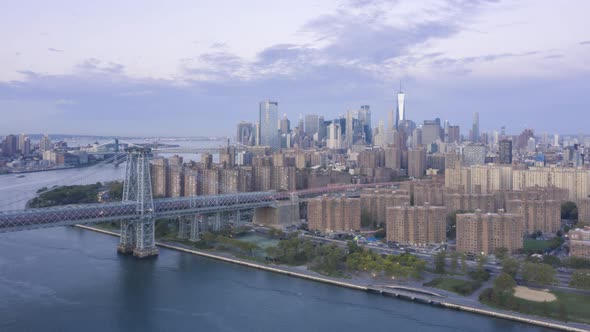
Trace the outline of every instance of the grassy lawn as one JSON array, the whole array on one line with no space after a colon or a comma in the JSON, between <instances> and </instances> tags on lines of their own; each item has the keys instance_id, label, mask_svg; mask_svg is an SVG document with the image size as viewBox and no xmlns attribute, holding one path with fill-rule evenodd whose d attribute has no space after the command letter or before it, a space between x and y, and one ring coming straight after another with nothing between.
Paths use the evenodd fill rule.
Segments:
<instances>
[{"instance_id":1,"label":"grassy lawn","mask_svg":"<svg viewBox=\"0 0 590 332\"><path fill-rule=\"evenodd\" d=\"M545 317L565 321L573 321L588 324L590 324L590 317L588 314L590 311L590 296L580 294L551 291L558 299L552 302L535 302L513 297L513 307L502 306L491 302L486 298L480 299L482 303L494 307L516 311L521 313Z\"/></svg>"},{"instance_id":2,"label":"grassy lawn","mask_svg":"<svg viewBox=\"0 0 590 332\"><path fill-rule=\"evenodd\" d=\"M481 285L481 283L474 281L468 281L459 279L451 278L437 278L423 285L425 286L437 288L456 293L465 296L469 295L479 288Z\"/></svg>"}]
</instances>

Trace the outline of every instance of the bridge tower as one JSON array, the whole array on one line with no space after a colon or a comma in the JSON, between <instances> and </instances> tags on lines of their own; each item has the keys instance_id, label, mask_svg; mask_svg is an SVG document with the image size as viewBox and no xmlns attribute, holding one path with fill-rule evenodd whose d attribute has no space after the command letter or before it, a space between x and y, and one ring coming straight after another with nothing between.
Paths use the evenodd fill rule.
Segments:
<instances>
[{"instance_id":1,"label":"bridge tower","mask_svg":"<svg viewBox=\"0 0 590 332\"><path fill-rule=\"evenodd\" d=\"M126 172L123 191L123 202L135 202L135 210L137 217L131 220L126 220L121 222L121 232L120 243L118 246L118 253L131 254L140 258L158 255L158 250L155 244L155 237L154 230L155 226L154 209L150 171L150 157L151 149L139 147L131 147L126 149L127 157Z\"/></svg>"}]
</instances>

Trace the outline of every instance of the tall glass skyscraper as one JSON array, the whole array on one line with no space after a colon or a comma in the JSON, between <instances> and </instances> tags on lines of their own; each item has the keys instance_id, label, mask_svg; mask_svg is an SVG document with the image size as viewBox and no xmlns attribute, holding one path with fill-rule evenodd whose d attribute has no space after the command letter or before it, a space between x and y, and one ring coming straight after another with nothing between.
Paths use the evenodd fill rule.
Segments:
<instances>
[{"instance_id":1,"label":"tall glass skyscraper","mask_svg":"<svg viewBox=\"0 0 590 332\"><path fill-rule=\"evenodd\" d=\"M472 136L472 141L475 142L479 142L480 138L479 125L479 114L478 112L474 112L473 117Z\"/></svg>"},{"instance_id":2,"label":"tall glass skyscraper","mask_svg":"<svg viewBox=\"0 0 590 332\"><path fill-rule=\"evenodd\" d=\"M267 100L260 102L259 110L259 146L269 146L274 151L280 150L280 140L278 128L278 102Z\"/></svg>"},{"instance_id":3,"label":"tall glass skyscraper","mask_svg":"<svg viewBox=\"0 0 590 332\"><path fill-rule=\"evenodd\" d=\"M399 123L405 120L406 120L405 111L405 95L401 89L401 81L400 84L400 89L397 95L397 111L396 128L399 128Z\"/></svg>"}]
</instances>

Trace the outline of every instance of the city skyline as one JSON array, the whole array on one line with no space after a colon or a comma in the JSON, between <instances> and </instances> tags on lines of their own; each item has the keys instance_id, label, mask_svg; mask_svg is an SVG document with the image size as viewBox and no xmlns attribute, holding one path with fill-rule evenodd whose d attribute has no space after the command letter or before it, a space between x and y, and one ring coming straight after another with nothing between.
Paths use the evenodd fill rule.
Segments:
<instances>
[{"instance_id":1,"label":"city skyline","mask_svg":"<svg viewBox=\"0 0 590 332\"><path fill-rule=\"evenodd\" d=\"M422 3L375 1L326 2L319 5L304 2L288 15L280 4L258 2L249 6L241 5L228 12L224 3L208 3L207 10L178 3L174 6L148 5L142 13L133 3L117 4L115 14L104 5L80 7L60 1L47 8L46 4L33 2L4 11L2 34L8 42L0 52L0 107L3 111L0 132L56 132L65 134L186 136L231 135L235 130L232 119L255 121L259 101L270 98L281 103L280 111L294 121L299 114L319 114L331 119L361 105L371 105L374 120L386 119L389 112L396 109L396 93L401 79L406 97L405 106L408 117L417 123L438 117L468 129L473 112L479 112L482 132L508 125L507 132L517 133L528 127L552 133L576 133L584 129L581 121L571 121L587 111L590 64L583 60L590 55L590 38L584 26L586 1L560 7L560 16L553 15L553 2L454 2L441 0ZM255 20L227 27L211 21L218 15L239 22L240 16ZM28 23L28 14L33 8L47 13L43 20ZM549 122L541 114L549 114L557 110L561 116ZM101 29L98 21L117 27L108 31ZM194 31L209 31L208 26L216 27L204 38ZM257 23L264 16L273 28ZM9 33L20 30L23 38L13 38ZM550 102L538 95L551 95Z\"/></svg>"}]
</instances>

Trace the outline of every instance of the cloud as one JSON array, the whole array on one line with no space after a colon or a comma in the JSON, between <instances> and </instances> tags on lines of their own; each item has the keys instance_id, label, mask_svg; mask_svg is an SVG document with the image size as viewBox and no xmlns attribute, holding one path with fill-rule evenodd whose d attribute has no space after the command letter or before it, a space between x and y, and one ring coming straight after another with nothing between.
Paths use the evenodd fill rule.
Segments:
<instances>
[{"instance_id":1,"label":"cloud","mask_svg":"<svg viewBox=\"0 0 590 332\"><path fill-rule=\"evenodd\" d=\"M60 53L65 51L59 49L53 48L48 48L47 50L52 52L56 52Z\"/></svg>"},{"instance_id":2,"label":"cloud","mask_svg":"<svg viewBox=\"0 0 590 332\"><path fill-rule=\"evenodd\" d=\"M582 41L578 44L581 45L590 45L590 40L585 40L587 41Z\"/></svg>"},{"instance_id":3,"label":"cloud","mask_svg":"<svg viewBox=\"0 0 590 332\"><path fill-rule=\"evenodd\" d=\"M94 58L88 58L81 63L77 65L77 69L84 72L106 73L117 74L121 74L124 70L124 66L120 64L111 62L104 63L104 62L98 59Z\"/></svg>"}]
</instances>

